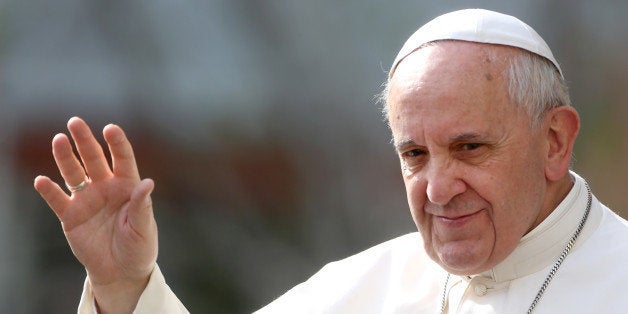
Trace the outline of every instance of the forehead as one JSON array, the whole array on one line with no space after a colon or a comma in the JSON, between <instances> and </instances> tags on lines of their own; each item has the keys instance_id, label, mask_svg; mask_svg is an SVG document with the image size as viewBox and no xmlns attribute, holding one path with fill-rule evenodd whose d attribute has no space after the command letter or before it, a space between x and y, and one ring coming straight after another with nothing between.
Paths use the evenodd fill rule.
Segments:
<instances>
[{"instance_id":1,"label":"forehead","mask_svg":"<svg viewBox=\"0 0 628 314\"><path fill-rule=\"evenodd\" d=\"M400 63L390 82L387 102L389 111L389 120L395 141L407 139L399 137L415 136L418 131L437 133L434 135L451 136L447 133L476 133L491 129L503 123L509 123L508 119L515 115L515 107L509 101L507 85L509 61L517 50L511 47L456 41L448 41L421 48L410 55Z\"/></svg>"}]
</instances>

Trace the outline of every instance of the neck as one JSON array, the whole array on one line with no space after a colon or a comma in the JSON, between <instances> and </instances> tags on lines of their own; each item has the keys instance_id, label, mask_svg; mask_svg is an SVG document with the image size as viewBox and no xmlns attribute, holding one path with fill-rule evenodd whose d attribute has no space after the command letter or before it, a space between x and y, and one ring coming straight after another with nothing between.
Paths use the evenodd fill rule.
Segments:
<instances>
[{"instance_id":1,"label":"neck","mask_svg":"<svg viewBox=\"0 0 628 314\"><path fill-rule=\"evenodd\" d=\"M545 200L544 200L542 208L537 218L534 223L530 228L528 232L532 230L536 227L552 213L556 208L565 198L568 194L574 184L574 177L573 179L568 171L562 178L556 181L552 181L548 182L547 187L547 191Z\"/></svg>"}]
</instances>

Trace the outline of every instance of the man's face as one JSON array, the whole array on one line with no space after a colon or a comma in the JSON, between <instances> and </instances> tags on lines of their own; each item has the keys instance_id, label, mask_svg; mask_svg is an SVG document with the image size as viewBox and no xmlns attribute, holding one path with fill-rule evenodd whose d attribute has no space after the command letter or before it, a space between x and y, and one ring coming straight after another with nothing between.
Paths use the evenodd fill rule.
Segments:
<instances>
[{"instance_id":1,"label":"man's face","mask_svg":"<svg viewBox=\"0 0 628 314\"><path fill-rule=\"evenodd\" d=\"M390 124L395 144L401 163L411 214L424 240L425 249L434 260L451 273L462 275L475 274L491 268L508 256L515 248L523 235L541 222L548 212L542 210L547 187L544 170L544 163L547 152L547 134L540 129L531 129L528 115L510 103L507 91L508 60L516 53L516 49L500 46L453 41L440 43L417 50L400 63L390 83L388 98Z\"/></svg>"}]
</instances>

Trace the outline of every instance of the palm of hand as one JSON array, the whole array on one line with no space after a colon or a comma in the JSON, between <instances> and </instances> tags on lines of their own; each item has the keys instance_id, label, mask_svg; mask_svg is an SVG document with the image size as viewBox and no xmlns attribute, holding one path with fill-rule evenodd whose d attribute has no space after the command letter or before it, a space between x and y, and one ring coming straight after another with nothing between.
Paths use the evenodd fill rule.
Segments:
<instances>
[{"instance_id":1,"label":"palm of hand","mask_svg":"<svg viewBox=\"0 0 628 314\"><path fill-rule=\"evenodd\" d=\"M95 283L104 284L127 279L140 279L151 271L157 255L157 236L156 225L152 216L146 225L150 230L140 230L129 221L129 207L138 206L131 201L131 196L134 189L139 183L132 180L113 177L102 181L92 182L89 186L72 197L72 202L65 210L66 215L61 217L64 232L74 254L90 273L90 280Z\"/></svg>"},{"instance_id":2,"label":"palm of hand","mask_svg":"<svg viewBox=\"0 0 628 314\"><path fill-rule=\"evenodd\" d=\"M63 178L70 186L77 185L87 179L87 184L79 190L73 191L70 196L63 191L60 186L46 177L40 176L35 179L35 187L59 218L62 224L64 232L74 254L87 270L91 283L98 285L111 285L146 281L155 264L157 253L157 228L152 212L152 206L149 194L154 186L151 179L140 180L131 146L123 132L119 127L112 125L106 126L103 132L112 156L113 168L109 166L101 147L96 140L85 122L77 118L71 118L67 125L76 145L82 164L74 153L68 137L61 133L53 139L53 155Z\"/></svg>"}]
</instances>

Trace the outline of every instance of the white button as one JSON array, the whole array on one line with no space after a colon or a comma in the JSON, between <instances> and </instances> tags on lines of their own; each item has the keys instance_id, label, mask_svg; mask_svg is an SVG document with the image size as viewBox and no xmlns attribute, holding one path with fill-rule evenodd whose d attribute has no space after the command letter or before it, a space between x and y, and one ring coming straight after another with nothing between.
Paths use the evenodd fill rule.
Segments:
<instances>
[{"instance_id":1,"label":"white button","mask_svg":"<svg viewBox=\"0 0 628 314\"><path fill-rule=\"evenodd\" d=\"M483 284L476 284L474 287L474 291L478 296L482 296L486 295L487 291L487 286Z\"/></svg>"}]
</instances>

